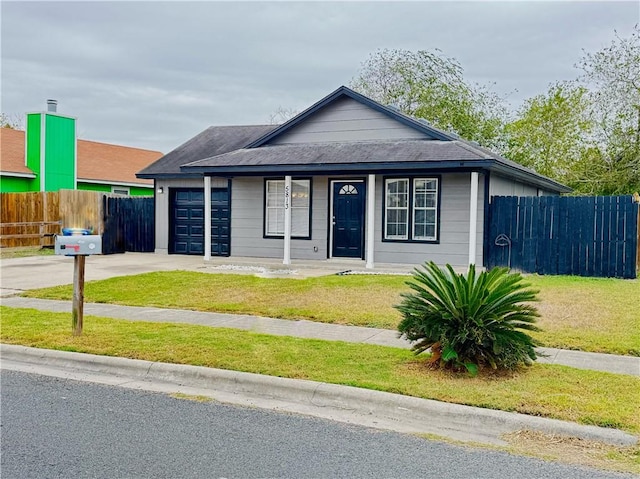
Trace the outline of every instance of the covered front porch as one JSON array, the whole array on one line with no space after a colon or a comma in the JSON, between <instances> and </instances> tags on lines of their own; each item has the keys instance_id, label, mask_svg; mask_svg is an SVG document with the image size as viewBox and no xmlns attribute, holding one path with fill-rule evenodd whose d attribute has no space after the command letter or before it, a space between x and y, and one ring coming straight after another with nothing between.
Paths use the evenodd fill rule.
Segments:
<instances>
[{"instance_id":1,"label":"covered front porch","mask_svg":"<svg viewBox=\"0 0 640 479\"><path fill-rule=\"evenodd\" d=\"M437 241L424 241L422 247L419 242L399 241L390 242L386 237L389 219L382 210L390 194L386 183L388 178L374 174L333 177L308 177L309 189L305 194L309 212L308 237L300 237L299 224L292 223L292 211L296 206L296 177L289 175L275 179L260 178L264 189L262 195L256 194L255 183L247 188L241 180L237 187L230 179L231 190L245 202L252 205L254 222L256 210L263 209L261 220L264 224L261 235L253 240L255 244L270 240L270 254L268 258L256 248L256 257L261 261L276 262L285 266L292 266L292 241L311 240L312 232L315 245L326 241L326 245L312 246L316 253L313 264L345 264L345 271L354 267L372 271L385 264L396 266L411 265L408 269L430 258L442 263L449 262L457 266L478 264L478 244L481 244L482 225L477 213L483 206L484 187L480 191L480 174L475 171L455 175L455 187L450 187L451 179L437 175ZM455 221L457 225L456 244L449 244L447 234L448 226L440 227L440 223L453 219L448 215L441 219L441 189L443 183L447 186L446 197L453 191L466 193L466 206L460 203L463 195L454 193L455 203ZM204 176L204 260L209 261L217 257L212 254L212 224L212 176ZM267 234L271 228L270 209L280 210L280 226L277 234L271 237ZM451 261L439 260L433 252L437 249L444 250L445 257L453 248L458 256L465 255L466 260ZM252 257L250 239L240 250L240 257ZM395 256L400 255L400 260L383 261L376 257L388 258L390 249L395 249ZM406 249L412 256L403 262L401 252ZM236 222L244 232L249 230L239 218ZM294 258L295 265L305 263L307 258ZM281 187L270 189L269 181L280 183ZM232 219L238 216L234 200ZM232 225L230 234L233 247L234 229ZM448 213L447 201L445 197L444 213ZM446 233L441 240L440 229ZM236 248L231 247L232 257ZM247 208L242 202L239 208ZM257 232L254 223L252 231ZM440 248L442 240L446 245ZM281 241L276 244L272 239Z\"/></svg>"}]
</instances>

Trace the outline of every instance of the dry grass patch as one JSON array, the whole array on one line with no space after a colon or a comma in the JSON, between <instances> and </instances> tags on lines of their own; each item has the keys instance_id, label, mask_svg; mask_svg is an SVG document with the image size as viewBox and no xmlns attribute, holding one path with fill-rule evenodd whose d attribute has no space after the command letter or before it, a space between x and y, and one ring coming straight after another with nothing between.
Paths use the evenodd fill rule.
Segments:
<instances>
[{"instance_id":1,"label":"dry grass patch","mask_svg":"<svg viewBox=\"0 0 640 479\"><path fill-rule=\"evenodd\" d=\"M613 471L640 474L640 445L630 446L618 446L566 436L551 435L536 431L521 430L506 434L501 437L508 445L503 446L456 440L433 434L422 434L418 436L433 441L437 441L460 446L465 448L484 449L506 452L512 454L537 458L543 460Z\"/></svg>"},{"instance_id":2,"label":"dry grass patch","mask_svg":"<svg viewBox=\"0 0 640 479\"><path fill-rule=\"evenodd\" d=\"M547 346L568 349L579 349L588 351L640 356L640 281L603 278L589 278L562 276L533 276L526 277L540 291L539 295L540 301L537 306L541 315L538 325L543 331L532 335Z\"/></svg>"},{"instance_id":3,"label":"dry grass patch","mask_svg":"<svg viewBox=\"0 0 640 479\"><path fill-rule=\"evenodd\" d=\"M214 402L214 399L208 396L202 395L194 395L182 393L174 393L168 395L171 397L177 399L187 400L190 401L202 403Z\"/></svg>"},{"instance_id":4,"label":"dry grass patch","mask_svg":"<svg viewBox=\"0 0 640 479\"><path fill-rule=\"evenodd\" d=\"M509 446L506 450L513 453L532 456L547 460L597 468L640 474L640 446L615 446L573 437L546 434L533 431L519 431L502 436Z\"/></svg>"}]
</instances>

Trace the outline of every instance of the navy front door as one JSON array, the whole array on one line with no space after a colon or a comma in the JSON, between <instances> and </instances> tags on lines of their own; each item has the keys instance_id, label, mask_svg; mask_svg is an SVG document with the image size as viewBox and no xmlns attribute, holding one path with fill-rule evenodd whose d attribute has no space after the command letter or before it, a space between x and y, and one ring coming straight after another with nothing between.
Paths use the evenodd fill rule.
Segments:
<instances>
[{"instance_id":1,"label":"navy front door","mask_svg":"<svg viewBox=\"0 0 640 479\"><path fill-rule=\"evenodd\" d=\"M332 185L333 191L333 209L332 214L333 228L332 257L342 257L363 258L364 228L364 182L334 181Z\"/></svg>"}]
</instances>

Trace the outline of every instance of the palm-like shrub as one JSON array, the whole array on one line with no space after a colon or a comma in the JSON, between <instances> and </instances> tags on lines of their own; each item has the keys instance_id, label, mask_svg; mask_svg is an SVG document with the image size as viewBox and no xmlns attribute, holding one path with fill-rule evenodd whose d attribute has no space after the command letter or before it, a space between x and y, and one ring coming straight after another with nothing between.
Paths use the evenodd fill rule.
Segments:
<instances>
[{"instance_id":1,"label":"palm-like shrub","mask_svg":"<svg viewBox=\"0 0 640 479\"><path fill-rule=\"evenodd\" d=\"M472 264L466 275L456 274L451 266L441 269L432 261L414 270L412 280L406 282L414 292L402 294L403 300L396 308L403 316L398 328L402 336L415 343L413 350L418 354L430 349L432 354L430 362L434 365L456 369L465 368L474 376L480 367L512 369L521 364L530 365L537 357L535 350L536 341L523 331L539 331L534 324L539 315L536 309L530 302L537 301L537 291L530 289L520 274L510 274L506 268L497 268L477 274Z\"/></svg>"}]
</instances>

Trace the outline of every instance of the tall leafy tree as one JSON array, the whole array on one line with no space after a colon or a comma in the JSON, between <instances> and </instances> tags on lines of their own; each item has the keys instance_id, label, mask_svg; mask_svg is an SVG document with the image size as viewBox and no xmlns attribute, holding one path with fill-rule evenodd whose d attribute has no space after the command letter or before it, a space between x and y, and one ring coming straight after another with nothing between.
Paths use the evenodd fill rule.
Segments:
<instances>
[{"instance_id":1,"label":"tall leafy tree","mask_svg":"<svg viewBox=\"0 0 640 479\"><path fill-rule=\"evenodd\" d=\"M578 80L589 89L593 107L592 112L595 123L594 138L596 146L594 169L600 173L600 192L606 194L630 193L640 190L640 26L636 25L631 35L627 38L622 38L616 33L615 38L610 45L594 53L586 53L576 66L584 72Z\"/></svg>"},{"instance_id":2,"label":"tall leafy tree","mask_svg":"<svg viewBox=\"0 0 640 479\"><path fill-rule=\"evenodd\" d=\"M591 134L593 126L589 116L590 104L587 90L583 87L569 82L552 84L547 92L526 100L516 115L516 119L508 124L505 129L508 136L506 154L509 158L542 174L575 187L579 186L580 171L578 167L588 155Z\"/></svg>"},{"instance_id":3,"label":"tall leafy tree","mask_svg":"<svg viewBox=\"0 0 640 479\"><path fill-rule=\"evenodd\" d=\"M506 108L503 101L487 87L469 83L465 80L462 66L455 59L444 56L438 49L432 52L423 50L417 51L383 49L375 52L363 63L358 75L351 81L351 88L381 103L394 106L406 114L426 120L438 128L455 133L468 140L474 141L491 148L499 148L502 138L502 130L506 116Z\"/></svg>"}]
</instances>

